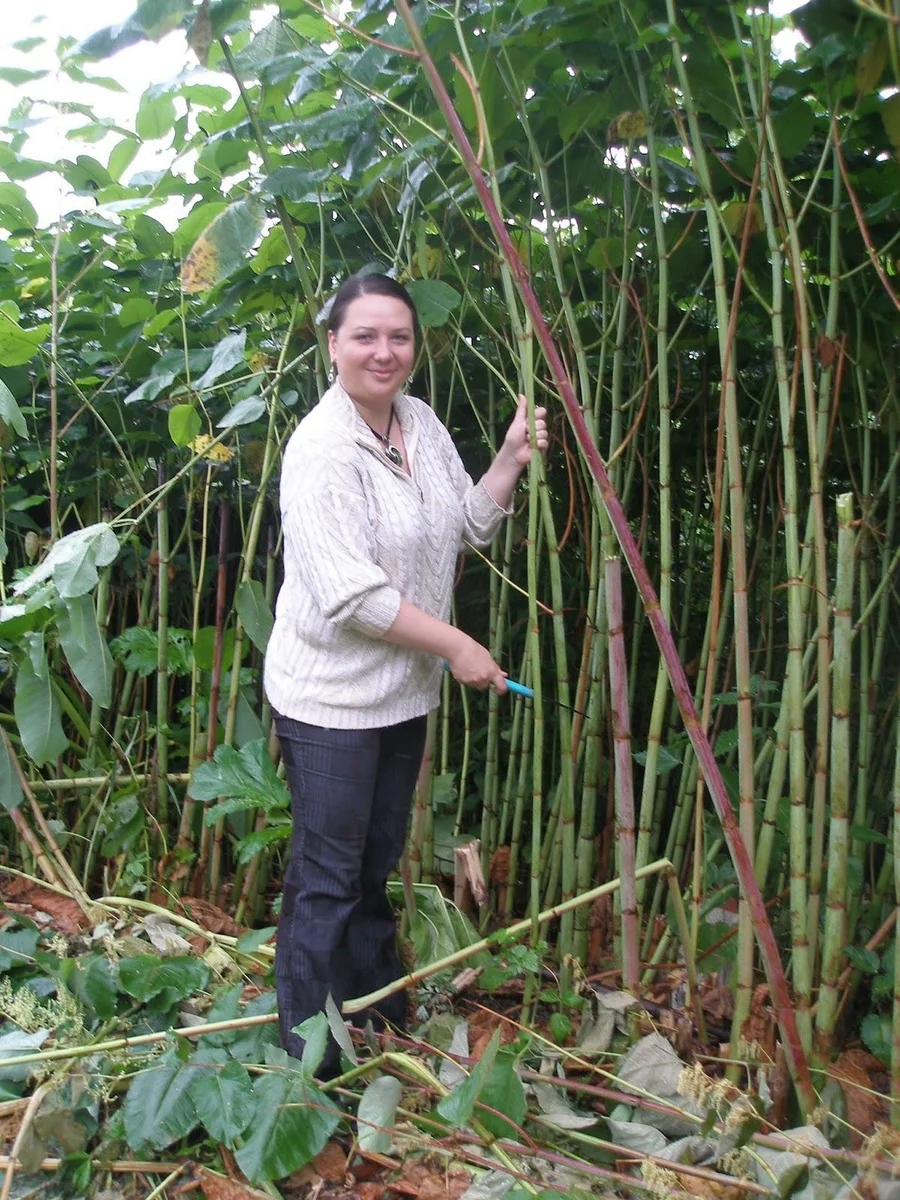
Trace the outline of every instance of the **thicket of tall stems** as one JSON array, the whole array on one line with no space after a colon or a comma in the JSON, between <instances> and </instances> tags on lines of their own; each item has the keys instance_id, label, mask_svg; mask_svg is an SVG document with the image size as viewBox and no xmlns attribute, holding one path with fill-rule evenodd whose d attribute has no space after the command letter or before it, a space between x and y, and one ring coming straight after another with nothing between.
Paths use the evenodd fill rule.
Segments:
<instances>
[{"instance_id":1,"label":"thicket of tall stems","mask_svg":"<svg viewBox=\"0 0 900 1200\"><path fill-rule=\"evenodd\" d=\"M255 378L264 411L251 425L217 435L237 456L217 463L207 450L148 441L159 475L150 481L134 440L117 435L116 449L145 489L118 520L133 533L133 549L103 575L96 605L110 639L137 625L155 631L150 668L120 653L111 707L103 714L60 669L58 692L74 745L86 748L92 773L66 783L76 763L29 773L64 823L86 835L68 850L88 885L101 856L108 886L142 887L156 874L171 888L234 901L243 916L263 919L284 844L270 816L256 808L208 827L184 788L189 772L222 741L240 747L260 737L278 758L258 671L265 639L256 615L274 596L280 535L275 485L280 447L323 383L323 336L317 312L344 271L374 261L415 283L450 285L453 300L426 320L415 384L452 428L474 473L497 444L517 393L550 407L553 444L546 463L533 462L512 520L486 556L463 559L454 616L535 691L530 703L463 694L447 679L440 711L431 718L407 857L408 884L440 878L456 838L478 834L492 895L479 923L542 912L612 876L670 857L694 912L690 947L667 925L665 881L623 879L621 912L568 910L560 925L532 932L549 938L567 984L573 955L589 969L619 953L626 986L651 978L656 965L683 952L730 975L737 991L730 1057L756 1053L742 1038L761 964L746 886L740 889L709 787L728 787L743 849L788 962L801 1049L825 1063L849 992L866 997L860 974L845 983L846 946L865 943L894 907L897 774L896 616L898 419L888 232L856 196L877 172L856 127L878 110L877 79L857 81L855 98L819 63L814 95L772 55L773 20L763 11L722 4L706 16L668 0L659 39L635 39L627 6L609 5L593 16L604 50L602 87L572 52L542 93L527 63L540 54L499 4L487 35L463 6L426 24L423 34L477 152L484 199L461 170L423 76L403 90L388 72L398 57L345 28L317 68L346 105L363 99L383 122L338 183L328 172L347 134L294 119L276 81L223 35L216 68L240 82L236 121L285 232L285 254L257 276L244 268L204 300L170 293L188 340L211 345L236 325L250 328L257 360L218 385L230 401ZM660 603L648 612L627 580L619 612L612 568L619 519L603 498L583 435L600 455ZM139 869L118 854L105 820L129 780L151 794ZM559 351L580 422L562 416L560 383L520 284L526 275ZM685 733L685 695L653 640L661 624L672 632L700 720ZM738 930L723 956L706 913L738 895ZM51 448L52 532L71 518L55 435ZM279 24L286 54L311 53L315 43L288 14ZM499 253L486 210L502 215L518 261ZM53 390L66 386L64 322L56 335ZM860 38L896 37L872 16L858 19ZM36 846L17 815L18 853L32 866ZM261 318L248 296L266 286L276 300ZM893 1076L900 1079L900 1000L895 1003ZM714 782L697 746L708 735L719 768ZM252 853L238 863L238 843L252 833ZM276 170L302 174L278 191ZM12 563L25 558L7 526ZM379 69L355 71L366 52ZM24 749L6 716L15 756Z\"/></svg>"}]
</instances>

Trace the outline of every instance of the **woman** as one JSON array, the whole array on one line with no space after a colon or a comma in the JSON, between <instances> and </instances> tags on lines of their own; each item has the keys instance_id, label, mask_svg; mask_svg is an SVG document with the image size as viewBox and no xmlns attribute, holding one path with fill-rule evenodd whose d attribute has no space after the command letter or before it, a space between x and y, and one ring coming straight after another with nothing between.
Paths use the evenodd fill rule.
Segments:
<instances>
[{"instance_id":1,"label":"woman","mask_svg":"<svg viewBox=\"0 0 900 1200\"><path fill-rule=\"evenodd\" d=\"M426 714L438 704L443 659L460 684L506 691L504 674L486 648L447 622L456 560L463 540L487 545L509 511L514 486L531 453L523 399L498 454L479 484L471 484L447 431L426 403L402 393L414 363L418 316L406 289L387 276L371 274L347 279L333 300L327 324L333 383L290 438L283 460L281 490L285 571L266 659L265 686L273 708L292 799L293 821L291 857L285 876L275 964L281 1043L294 1056L302 1054L303 1042L293 1028L323 1008L329 991L336 1004L382 987L402 974L394 946L394 921L384 890L401 853L425 738ZM407 999L402 992L382 1003L372 1019L404 1026ZM535 410L537 450L547 447L545 409ZM340 1059L332 1040L320 1075L335 1074Z\"/></svg>"}]
</instances>

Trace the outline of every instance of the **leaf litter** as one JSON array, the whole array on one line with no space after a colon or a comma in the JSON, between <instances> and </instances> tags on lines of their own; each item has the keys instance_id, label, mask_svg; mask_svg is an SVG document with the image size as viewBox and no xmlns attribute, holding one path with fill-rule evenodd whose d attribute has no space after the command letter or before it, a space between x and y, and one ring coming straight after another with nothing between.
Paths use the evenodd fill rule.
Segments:
<instances>
[{"instance_id":1,"label":"leaf litter","mask_svg":"<svg viewBox=\"0 0 900 1200\"><path fill-rule=\"evenodd\" d=\"M767 1138L765 1068L748 1092L685 1060L682 1014L653 1003L654 1020L633 996L587 983L582 984L580 1023L562 1047L547 1035L553 1004L539 1003L531 1029L495 1007L515 997L515 968L497 993L458 998L452 1010L431 1011L430 1000L446 1006L446 994L420 990L419 1026L409 1040L366 1039L346 1027L335 1008L321 1015L323 1044L328 1025L340 1035L348 1077L337 1089L314 1080L317 1061L298 1063L277 1047L273 992L259 979L272 960L236 951L233 939L246 933L216 905L184 899L180 912L204 932L191 935L164 911L115 910L92 931L74 900L25 880L13 879L0 914L0 940L32 949L6 956L0 982L0 1153L9 1154L35 1086L45 1090L19 1146L16 1168L24 1185L44 1160L87 1163L93 1196L100 1195L104 1161L125 1170L134 1158L181 1157L186 1169L168 1193L231 1200L280 1195L287 1200L368 1200L405 1195L424 1200L522 1200L526 1196L661 1195L675 1189L706 1200L741 1200L754 1194L817 1200L850 1199L858 1167L868 1181L865 1193L886 1200L884 1161L894 1160L899 1146L885 1134L886 1101L872 1085L880 1064L863 1050L847 1049L834 1064L830 1084L843 1100L843 1140L869 1157L836 1150L815 1124L785 1131L780 1143ZM726 1017L727 1001L715 978L704 989L709 1017ZM758 989L750 1015L761 1033L768 1015L766 991ZM69 1048L77 1056L60 1062L39 1058L45 1051ZM136 1033L158 1039L150 1044L125 1044ZM53 1018L35 1029L28 1012ZM121 1196L137 1196L133 1173Z\"/></svg>"}]
</instances>

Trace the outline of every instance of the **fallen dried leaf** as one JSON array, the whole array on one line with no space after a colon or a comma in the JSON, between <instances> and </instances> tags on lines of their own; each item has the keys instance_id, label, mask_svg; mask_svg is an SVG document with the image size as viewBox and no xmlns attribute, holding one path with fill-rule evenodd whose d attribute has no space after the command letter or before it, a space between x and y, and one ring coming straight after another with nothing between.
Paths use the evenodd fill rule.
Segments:
<instances>
[{"instance_id":1,"label":"fallen dried leaf","mask_svg":"<svg viewBox=\"0 0 900 1200\"><path fill-rule=\"evenodd\" d=\"M864 1050L857 1048L844 1051L832 1066L832 1073L838 1080L846 1098L848 1123L851 1128L850 1144L852 1149L859 1149L864 1139L871 1134L876 1123L888 1120L888 1106L886 1097L876 1093L873 1075L884 1070L879 1060Z\"/></svg>"},{"instance_id":2,"label":"fallen dried leaf","mask_svg":"<svg viewBox=\"0 0 900 1200\"><path fill-rule=\"evenodd\" d=\"M717 982L701 995L701 1006L705 1013L713 1020L720 1023L724 1023L732 1018L734 1011L734 998L731 988L723 982Z\"/></svg>"},{"instance_id":3,"label":"fallen dried leaf","mask_svg":"<svg viewBox=\"0 0 900 1200\"><path fill-rule=\"evenodd\" d=\"M4 878L3 895L4 905L12 910L34 918L35 912L48 914L54 928L65 934L74 934L89 928L90 922L73 897L59 894L49 889L17 877Z\"/></svg>"},{"instance_id":4,"label":"fallen dried leaf","mask_svg":"<svg viewBox=\"0 0 900 1200\"><path fill-rule=\"evenodd\" d=\"M237 937L246 931L246 927L240 926L223 910L217 906L203 899L191 897L187 897L182 900L182 905L186 915L204 929L214 933L218 933Z\"/></svg>"},{"instance_id":5,"label":"fallen dried leaf","mask_svg":"<svg viewBox=\"0 0 900 1200\"><path fill-rule=\"evenodd\" d=\"M329 1182L336 1182L343 1181L347 1172L347 1156L346 1151L334 1141L329 1141L322 1150L313 1160L313 1165L322 1178Z\"/></svg>"},{"instance_id":6,"label":"fallen dried leaf","mask_svg":"<svg viewBox=\"0 0 900 1200\"><path fill-rule=\"evenodd\" d=\"M209 1200L268 1200L267 1194L257 1190L246 1184L211 1171L204 1167L199 1167L197 1183L204 1196Z\"/></svg>"},{"instance_id":7,"label":"fallen dried leaf","mask_svg":"<svg viewBox=\"0 0 900 1200\"><path fill-rule=\"evenodd\" d=\"M471 1176L469 1172L461 1168L434 1167L421 1161L406 1162L403 1180L388 1186L397 1191L401 1182L412 1186L416 1191L404 1193L417 1195L419 1200L456 1200L471 1183Z\"/></svg>"}]
</instances>

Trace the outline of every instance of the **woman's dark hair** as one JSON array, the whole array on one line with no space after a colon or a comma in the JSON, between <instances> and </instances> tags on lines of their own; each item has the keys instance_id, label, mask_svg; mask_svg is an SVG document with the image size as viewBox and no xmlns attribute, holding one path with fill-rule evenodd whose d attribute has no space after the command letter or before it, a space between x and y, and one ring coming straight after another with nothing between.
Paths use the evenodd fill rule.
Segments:
<instances>
[{"instance_id":1,"label":"woman's dark hair","mask_svg":"<svg viewBox=\"0 0 900 1200\"><path fill-rule=\"evenodd\" d=\"M348 306L356 299L365 295L383 295L399 300L407 306L411 314L414 334L418 335L419 325L417 313L413 302L406 289L395 280L385 275L376 273L352 275L339 287L333 298L326 323L327 330L336 334L343 323Z\"/></svg>"}]
</instances>

